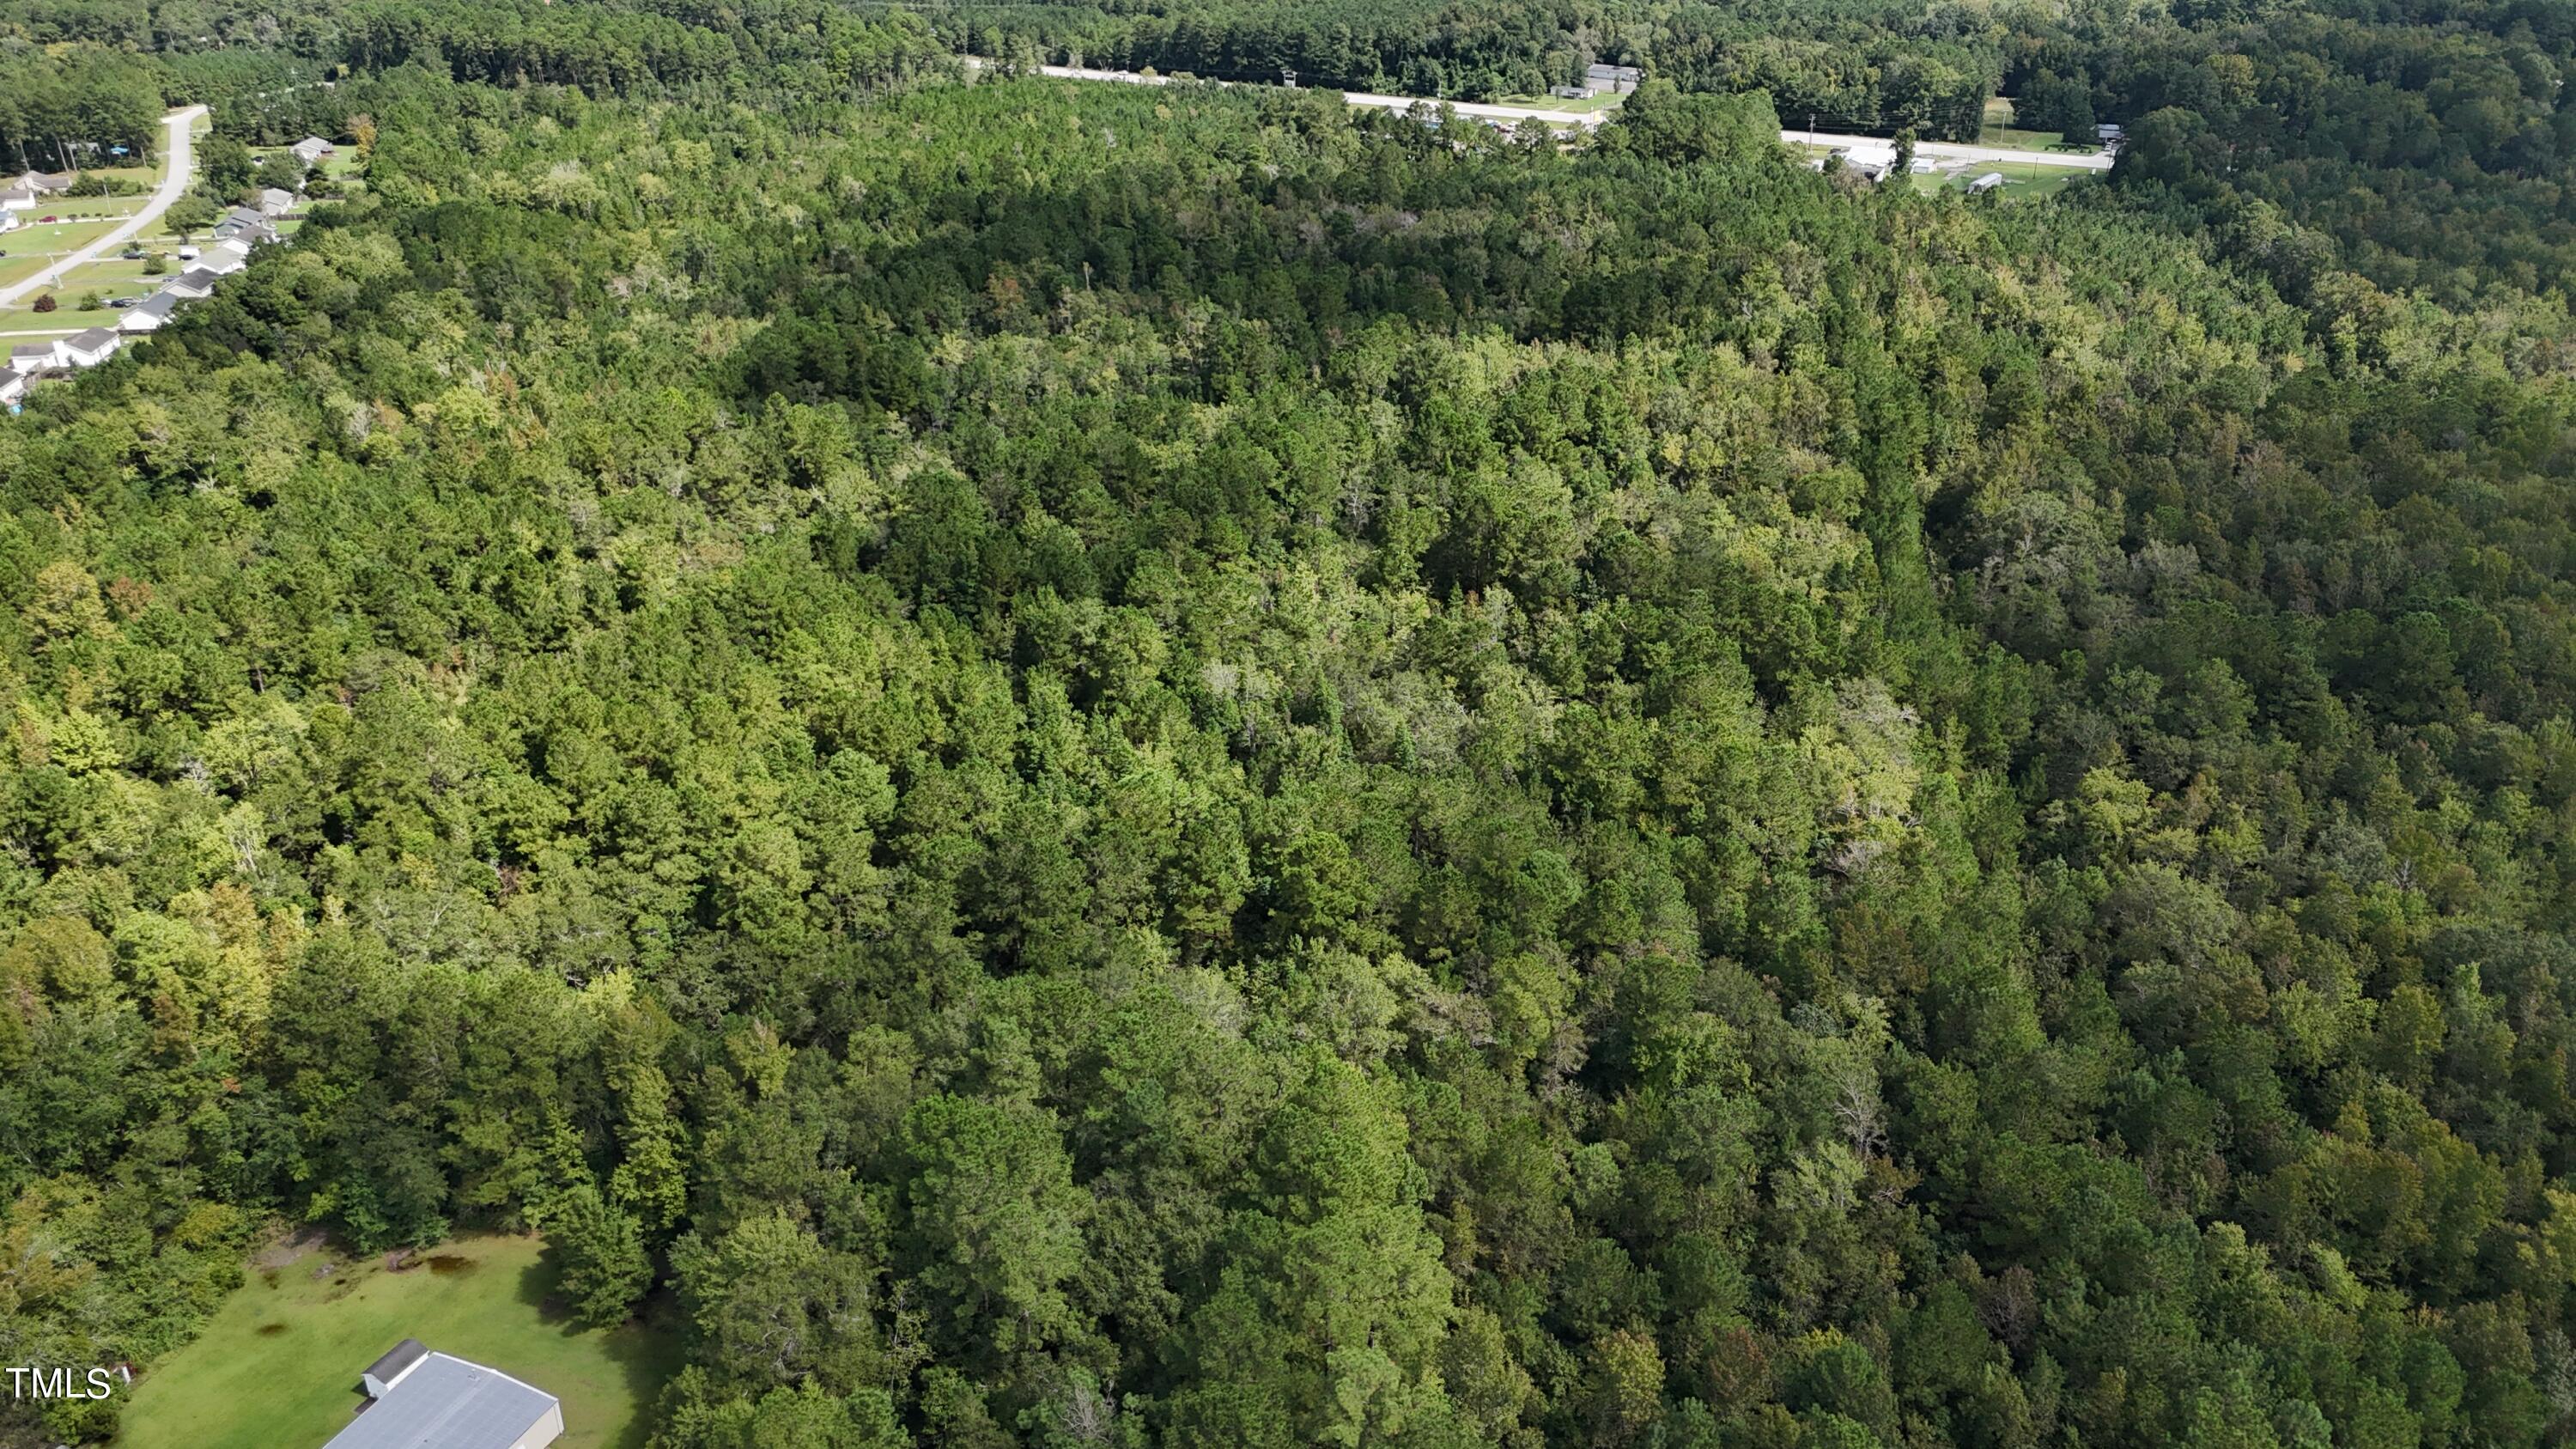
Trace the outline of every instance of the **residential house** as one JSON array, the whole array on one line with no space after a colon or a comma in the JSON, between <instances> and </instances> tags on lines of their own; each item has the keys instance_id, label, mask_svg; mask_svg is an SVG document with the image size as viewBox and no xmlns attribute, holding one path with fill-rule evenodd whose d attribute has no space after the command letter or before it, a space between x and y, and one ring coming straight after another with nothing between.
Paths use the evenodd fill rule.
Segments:
<instances>
[{"instance_id":1,"label":"residential house","mask_svg":"<svg viewBox=\"0 0 2576 1449\"><path fill-rule=\"evenodd\" d=\"M245 208L229 213L211 229L217 241L240 241L247 245L264 244L281 240L281 235L270 221Z\"/></svg>"},{"instance_id":2,"label":"residential house","mask_svg":"<svg viewBox=\"0 0 2576 1449\"><path fill-rule=\"evenodd\" d=\"M103 362L116 351L121 341L117 333L106 328L91 328L59 341L58 345L63 361L72 367L87 368Z\"/></svg>"},{"instance_id":3,"label":"residential house","mask_svg":"<svg viewBox=\"0 0 2576 1449\"><path fill-rule=\"evenodd\" d=\"M181 299L166 289L123 311L119 317L118 330L125 334L140 335L156 331L171 319Z\"/></svg>"},{"instance_id":4,"label":"residential house","mask_svg":"<svg viewBox=\"0 0 2576 1449\"><path fill-rule=\"evenodd\" d=\"M333 148L330 143L318 137L307 136L289 148L307 170L317 165L322 157L333 154Z\"/></svg>"},{"instance_id":5,"label":"residential house","mask_svg":"<svg viewBox=\"0 0 2576 1449\"><path fill-rule=\"evenodd\" d=\"M246 266L250 244L236 237L213 245L202 252L196 268L212 272L220 276L238 272Z\"/></svg>"},{"instance_id":6,"label":"residential house","mask_svg":"<svg viewBox=\"0 0 2576 1449\"><path fill-rule=\"evenodd\" d=\"M172 295L188 300L196 300L211 295L219 278L219 274L202 266L193 266L163 287L163 294Z\"/></svg>"},{"instance_id":7,"label":"residential house","mask_svg":"<svg viewBox=\"0 0 2576 1449\"><path fill-rule=\"evenodd\" d=\"M1895 153L1892 146L1866 145L1839 149L1835 154L1841 157L1845 169L1858 174L1872 182L1884 181L1895 166Z\"/></svg>"},{"instance_id":8,"label":"residential house","mask_svg":"<svg viewBox=\"0 0 2576 1449\"><path fill-rule=\"evenodd\" d=\"M416 1340L407 1339L367 1369L361 1379L371 1401L324 1449L543 1449L564 1433L559 1399L494 1369L427 1349Z\"/></svg>"},{"instance_id":9,"label":"residential house","mask_svg":"<svg viewBox=\"0 0 2576 1449\"><path fill-rule=\"evenodd\" d=\"M248 232L265 231L273 233L274 229L268 218L255 208L235 207L224 215L212 229L216 239L223 240Z\"/></svg>"},{"instance_id":10,"label":"residential house","mask_svg":"<svg viewBox=\"0 0 2576 1449\"><path fill-rule=\"evenodd\" d=\"M9 367L14 374L32 374L48 370L62 365L57 341L49 341L15 346L10 350Z\"/></svg>"},{"instance_id":11,"label":"residential house","mask_svg":"<svg viewBox=\"0 0 2576 1449\"><path fill-rule=\"evenodd\" d=\"M9 180L10 185L25 188L41 195L52 195L67 192L76 180L75 173L46 173L30 169Z\"/></svg>"},{"instance_id":12,"label":"residential house","mask_svg":"<svg viewBox=\"0 0 2576 1449\"><path fill-rule=\"evenodd\" d=\"M7 405L13 410L26 391L28 382L24 376L14 371L0 371L0 405Z\"/></svg>"},{"instance_id":13,"label":"residential house","mask_svg":"<svg viewBox=\"0 0 2576 1449\"><path fill-rule=\"evenodd\" d=\"M0 209L0 234L5 234L21 225L20 219L15 212L10 210Z\"/></svg>"},{"instance_id":14,"label":"residential house","mask_svg":"<svg viewBox=\"0 0 2576 1449\"><path fill-rule=\"evenodd\" d=\"M1623 95L1634 92L1642 80L1642 69L1632 66L1613 66L1597 63L1587 67L1584 84L1590 94L1606 92Z\"/></svg>"},{"instance_id":15,"label":"residential house","mask_svg":"<svg viewBox=\"0 0 2576 1449\"><path fill-rule=\"evenodd\" d=\"M260 190L254 207L263 218L274 218L284 215L292 209L294 202L294 194L279 188L270 187Z\"/></svg>"},{"instance_id":16,"label":"residential house","mask_svg":"<svg viewBox=\"0 0 2576 1449\"><path fill-rule=\"evenodd\" d=\"M0 188L0 211L15 212L32 210L36 207L42 195L31 187L13 184L5 188Z\"/></svg>"}]
</instances>

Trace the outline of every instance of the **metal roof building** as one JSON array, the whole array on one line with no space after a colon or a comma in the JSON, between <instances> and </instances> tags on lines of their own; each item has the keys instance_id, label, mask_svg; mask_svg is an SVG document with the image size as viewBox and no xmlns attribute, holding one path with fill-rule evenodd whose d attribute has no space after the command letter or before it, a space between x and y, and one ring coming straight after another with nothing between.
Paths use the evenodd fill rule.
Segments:
<instances>
[{"instance_id":1,"label":"metal roof building","mask_svg":"<svg viewBox=\"0 0 2576 1449\"><path fill-rule=\"evenodd\" d=\"M324 1449L543 1449L563 1433L560 1400L494 1369L423 1348L416 1340L408 1340L368 1369L365 1379L374 1399Z\"/></svg>"}]
</instances>

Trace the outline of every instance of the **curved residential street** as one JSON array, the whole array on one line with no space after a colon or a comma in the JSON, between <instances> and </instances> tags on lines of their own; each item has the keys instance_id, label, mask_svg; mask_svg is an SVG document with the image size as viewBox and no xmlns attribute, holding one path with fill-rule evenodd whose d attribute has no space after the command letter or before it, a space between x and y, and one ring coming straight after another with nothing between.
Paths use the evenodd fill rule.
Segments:
<instances>
[{"instance_id":1,"label":"curved residential street","mask_svg":"<svg viewBox=\"0 0 2576 1449\"><path fill-rule=\"evenodd\" d=\"M192 174L192 123L206 111L200 104L169 112L162 121L167 137L163 149L165 168L162 180L143 208L99 241L59 259L38 274L12 286L0 288L0 306L11 305L32 294L60 285L62 273L111 253L145 231L187 190Z\"/></svg>"}]
</instances>

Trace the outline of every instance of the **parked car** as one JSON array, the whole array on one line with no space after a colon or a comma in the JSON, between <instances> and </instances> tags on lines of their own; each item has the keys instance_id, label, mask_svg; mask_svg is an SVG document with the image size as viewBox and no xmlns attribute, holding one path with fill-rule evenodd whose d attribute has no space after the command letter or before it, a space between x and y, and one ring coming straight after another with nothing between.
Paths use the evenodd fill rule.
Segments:
<instances>
[{"instance_id":1,"label":"parked car","mask_svg":"<svg viewBox=\"0 0 2576 1449\"><path fill-rule=\"evenodd\" d=\"M56 223L61 219L55 215L48 215L40 218L40 224L51 223Z\"/></svg>"},{"instance_id":2,"label":"parked car","mask_svg":"<svg viewBox=\"0 0 2576 1449\"><path fill-rule=\"evenodd\" d=\"M141 260L146 258L147 254L142 248L130 246L119 254L120 258L124 260Z\"/></svg>"},{"instance_id":3,"label":"parked car","mask_svg":"<svg viewBox=\"0 0 2576 1449\"><path fill-rule=\"evenodd\" d=\"M113 309L125 309L138 304L143 298L136 296L125 296L108 299L107 306Z\"/></svg>"}]
</instances>

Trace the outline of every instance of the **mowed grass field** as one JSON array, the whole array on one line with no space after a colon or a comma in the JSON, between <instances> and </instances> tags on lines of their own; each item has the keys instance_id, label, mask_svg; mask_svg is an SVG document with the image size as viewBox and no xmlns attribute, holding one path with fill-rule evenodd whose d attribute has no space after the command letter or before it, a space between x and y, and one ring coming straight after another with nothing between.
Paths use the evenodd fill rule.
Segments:
<instances>
[{"instance_id":1,"label":"mowed grass field","mask_svg":"<svg viewBox=\"0 0 2576 1449\"><path fill-rule=\"evenodd\" d=\"M2014 103L2009 98L1993 97L1986 102L1983 114L1983 128L1978 139L1979 144L1996 147L2089 154L2099 147L2069 145L2060 133L2024 129L2017 127Z\"/></svg>"},{"instance_id":2,"label":"mowed grass field","mask_svg":"<svg viewBox=\"0 0 2576 1449\"><path fill-rule=\"evenodd\" d=\"M417 1337L432 1349L487 1364L560 1397L566 1430L559 1449L640 1449L647 1435L650 1407L679 1360L671 1337L635 1324L610 1332L579 1329L548 1303L558 1274L535 1239L493 1236L464 1239L438 1248L402 1272L387 1271L381 1256L348 1262L333 1247L310 1248L286 1263L284 1251L262 1255L201 1337L134 1384L115 1449L317 1449L349 1422L361 1399L358 1378L368 1364L404 1337Z\"/></svg>"}]
</instances>

